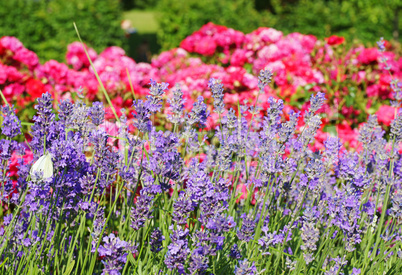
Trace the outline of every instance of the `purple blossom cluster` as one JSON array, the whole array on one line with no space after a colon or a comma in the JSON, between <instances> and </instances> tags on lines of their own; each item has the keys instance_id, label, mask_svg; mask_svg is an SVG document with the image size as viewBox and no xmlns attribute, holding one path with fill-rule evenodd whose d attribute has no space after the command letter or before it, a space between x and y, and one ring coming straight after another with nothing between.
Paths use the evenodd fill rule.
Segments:
<instances>
[{"instance_id":1,"label":"purple blossom cluster","mask_svg":"<svg viewBox=\"0 0 402 275\"><path fill-rule=\"evenodd\" d=\"M45 274L61 274L85 270L93 274L375 274L379 270L397 274L402 268L400 263L402 232L401 228L402 216L402 156L398 149L402 138L401 110L391 125L389 133L384 132L373 115L360 130L361 149L347 151L338 137L328 136L323 150L315 151L311 149L322 120L317 113L326 101L322 92L312 96L301 130L297 130L300 114L292 112L285 117L283 101L270 97L265 110L259 110L258 99L253 106L245 102L236 110L224 111L222 97L223 89L220 80L211 79L209 87L215 100L215 110L221 117L220 125L211 133L201 132L210 116L203 98L199 96L191 111L185 113L183 94L178 86L174 88L168 116L175 129L171 132L154 126L150 116L161 110L167 85L151 81L150 94L145 101L135 99L133 119L127 117L123 110L120 118L109 130L103 105L97 102L88 107L80 100L59 102L57 117L50 94L44 94L38 100L30 142L20 142L21 123L10 106L1 108L3 119L0 144L1 176L0 270L5 274L24 274L35 268ZM264 69L258 77L261 93L271 80L272 72ZM34 159L27 163L23 158L30 149ZM11 171L11 163L16 157L18 172ZM260 120L257 112L264 115Z\"/></svg>"}]
</instances>

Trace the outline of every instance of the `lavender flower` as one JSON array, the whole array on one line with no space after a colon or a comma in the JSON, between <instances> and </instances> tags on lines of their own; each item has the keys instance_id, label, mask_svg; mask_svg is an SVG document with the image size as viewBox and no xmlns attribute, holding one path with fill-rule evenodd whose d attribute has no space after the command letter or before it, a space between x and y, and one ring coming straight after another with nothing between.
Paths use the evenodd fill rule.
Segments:
<instances>
[{"instance_id":1,"label":"lavender flower","mask_svg":"<svg viewBox=\"0 0 402 275\"><path fill-rule=\"evenodd\" d=\"M15 110L14 106L10 107L6 105L1 108L3 119L3 123L1 128L4 135L10 138L13 138L21 134L21 123L15 114Z\"/></svg>"},{"instance_id":2,"label":"lavender flower","mask_svg":"<svg viewBox=\"0 0 402 275\"><path fill-rule=\"evenodd\" d=\"M146 133L151 131L152 125L150 118L152 112L151 107L148 101L137 100L133 100L133 107L136 113L132 113L135 119L134 124L135 127L141 132Z\"/></svg>"},{"instance_id":3,"label":"lavender flower","mask_svg":"<svg viewBox=\"0 0 402 275\"><path fill-rule=\"evenodd\" d=\"M214 98L214 102L215 112L219 114L223 113L224 109L223 94L223 84L221 84L221 81L213 78L210 78L209 82L208 83L208 87L211 89L212 93L212 97Z\"/></svg>"},{"instance_id":4,"label":"lavender flower","mask_svg":"<svg viewBox=\"0 0 402 275\"><path fill-rule=\"evenodd\" d=\"M58 132L58 130L54 122L54 115L52 112L52 99L49 93L44 93L41 97L37 99L38 103L35 107L37 114L32 119L36 122L32 127L32 132L33 138L30 144L31 148L35 151L40 155L42 155L44 147L44 138L46 138L46 145L49 146L52 139L54 139Z\"/></svg>"},{"instance_id":5,"label":"lavender flower","mask_svg":"<svg viewBox=\"0 0 402 275\"><path fill-rule=\"evenodd\" d=\"M305 123L309 123L308 122L318 110L322 107L325 102L325 94L320 92L318 92L315 96L312 93L310 100L310 106L308 112L307 111L304 117L304 119Z\"/></svg>"},{"instance_id":6,"label":"lavender flower","mask_svg":"<svg viewBox=\"0 0 402 275\"><path fill-rule=\"evenodd\" d=\"M150 95L146 96L149 109L151 113L154 113L161 110L162 104L162 97L164 93L168 88L169 83L158 83L155 81L151 79L150 86L151 84L150 91Z\"/></svg>"},{"instance_id":7,"label":"lavender flower","mask_svg":"<svg viewBox=\"0 0 402 275\"><path fill-rule=\"evenodd\" d=\"M250 214L246 216L246 214L243 214L242 218L243 218L242 226L240 230L237 233L238 238L243 241L248 242L253 238L254 234L255 227L256 225L256 221L252 218L251 214Z\"/></svg>"},{"instance_id":8,"label":"lavender flower","mask_svg":"<svg viewBox=\"0 0 402 275\"><path fill-rule=\"evenodd\" d=\"M379 47L380 52L385 52L385 42L383 38L382 36L378 42L376 42L378 47Z\"/></svg>"},{"instance_id":9,"label":"lavender flower","mask_svg":"<svg viewBox=\"0 0 402 275\"><path fill-rule=\"evenodd\" d=\"M106 220L104 216L104 206L103 208L99 208L96 210L95 217L91 234L92 238L92 252L95 252L96 250L97 245L102 236L101 236L103 228L105 225Z\"/></svg>"},{"instance_id":10,"label":"lavender flower","mask_svg":"<svg viewBox=\"0 0 402 275\"><path fill-rule=\"evenodd\" d=\"M315 212L315 208L309 208L305 210L303 216L304 222L301 229L302 233L301 232L301 237L304 242L300 249L304 251L303 255L307 265L312 262L315 258L312 253L317 249L316 243L318 242L320 236L319 231L315 226L316 222Z\"/></svg>"},{"instance_id":11,"label":"lavender flower","mask_svg":"<svg viewBox=\"0 0 402 275\"><path fill-rule=\"evenodd\" d=\"M208 268L209 259L208 258L208 250L205 246L200 246L195 249L191 255L190 259L189 268L190 274L198 274L202 275L203 274L207 274L206 271Z\"/></svg>"},{"instance_id":12,"label":"lavender flower","mask_svg":"<svg viewBox=\"0 0 402 275\"><path fill-rule=\"evenodd\" d=\"M236 126L237 118L235 114L235 111L231 108L230 108L226 115L222 118L222 123L229 129L234 129Z\"/></svg>"},{"instance_id":13,"label":"lavender flower","mask_svg":"<svg viewBox=\"0 0 402 275\"><path fill-rule=\"evenodd\" d=\"M235 259L241 259L242 257L242 256L238 248L237 244L234 244L230 250L229 255L230 258Z\"/></svg>"},{"instance_id":14,"label":"lavender flower","mask_svg":"<svg viewBox=\"0 0 402 275\"><path fill-rule=\"evenodd\" d=\"M390 129L391 135L391 139L394 139L397 145L402 139L402 110L401 108L398 112L397 116L391 123L391 131Z\"/></svg>"},{"instance_id":15,"label":"lavender flower","mask_svg":"<svg viewBox=\"0 0 402 275\"><path fill-rule=\"evenodd\" d=\"M59 105L59 116L58 116L60 121L63 122L66 127L70 127L72 122L71 123L71 118L73 114L74 110L74 106L71 102L70 100L62 100L60 104Z\"/></svg>"},{"instance_id":16,"label":"lavender flower","mask_svg":"<svg viewBox=\"0 0 402 275\"><path fill-rule=\"evenodd\" d=\"M271 70L269 69L263 69L265 70L261 70L258 77L258 86L260 90L261 93L267 85L271 82L273 74Z\"/></svg>"},{"instance_id":17,"label":"lavender flower","mask_svg":"<svg viewBox=\"0 0 402 275\"><path fill-rule=\"evenodd\" d=\"M339 157L340 152L342 144L341 143L339 138L337 137L330 137L325 141L324 142L325 150L325 154L328 159L329 162L333 164L336 163Z\"/></svg>"},{"instance_id":18,"label":"lavender flower","mask_svg":"<svg viewBox=\"0 0 402 275\"><path fill-rule=\"evenodd\" d=\"M103 123L105 114L104 108L102 102L94 102L92 106L89 110L89 115L91 119L93 124L96 126L98 126Z\"/></svg>"},{"instance_id":19,"label":"lavender flower","mask_svg":"<svg viewBox=\"0 0 402 275\"><path fill-rule=\"evenodd\" d=\"M193 107L187 118L187 123L190 125L197 125L197 123L200 128L204 128L206 127L207 119L209 116L209 111L207 110L207 106L204 102L203 103L204 99L202 96L198 96L197 100L193 105Z\"/></svg>"},{"instance_id":20,"label":"lavender flower","mask_svg":"<svg viewBox=\"0 0 402 275\"><path fill-rule=\"evenodd\" d=\"M176 83L175 90L173 90L173 95L172 99L168 99L167 101L170 105L170 110L172 113L172 115L169 114L167 117L170 122L174 124L182 123L184 121L183 114L185 99L183 99L183 93L179 85L177 84Z\"/></svg>"},{"instance_id":21,"label":"lavender flower","mask_svg":"<svg viewBox=\"0 0 402 275\"><path fill-rule=\"evenodd\" d=\"M176 269L181 274L185 274L184 264L185 264L187 257L191 250L188 247L188 241L186 237L189 233L188 229L184 230L178 229L173 231L171 238L172 243L169 244L167 253L166 253L164 262L168 268L172 270Z\"/></svg>"},{"instance_id":22,"label":"lavender flower","mask_svg":"<svg viewBox=\"0 0 402 275\"><path fill-rule=\"evenodd\" d=\"M155 253L156 253L162 250L162 241L165 240L165 237L163 236L161 231L157 228L155 228L152 232L150 236L149 245L151 246L150 250Z\"/></svg>"},{"instance_id":23,"label":"lavender flower","mask_svg":"<svg viewBox=\"0 0 402 275\"><path fill-rule=\"evenodd\" d=\"M176 222L178 223L176 224L182 225L187 223L188 216L190 212L194 210L193 204L189 196L184 192L180 192L179 196L173 204L173 208L174 210L172 216L173 216L172 220Z\"/></svg>"},{"instance_id":24,"label":"lavender flower","mask_svg":"<svg viewBox=\"0 0 402 275\"><path fill-rule=\"evenodd\" d=\"M102 273L102 275L111 274L120 274L120 270L124 267L123 266L126 262L128 253L136 253L136 247L126 242L121 240L112 233L107 236L103 237L103 244L98 248L99 256L103 256L104 258L101 262L105 265Z\"/></svg>"},{"instance_id":25,"label":"lavender flower","mask_svg":"<svg viewBox=\"0 0 402 275\"><path fill-rule=\"evenodd\" d=\"M390 210L390 216L394 217L395 218L401 218L402 216L402 192L399 190L397 190L393 195L392 193L392 198L391 200L392 206Z\"/></svg>"},{"instance_id":26,"label":"lavender flower","mask_svg":"<svg viewBox=\"0 0 402 275\"><path fill-rule=\"evenodd\" d=\"M83 101L79 100L77 101L76 101L73 108L73 112L71 116L71 122L72 120L71 126L72 128L77 130L85 135L93 128L93 124L92 126L89 121L88 113L90 113L90 109Z\"/></svg>"},{"instance_id":27,"label":"lavender flower","mask_svg":"<svg viewBox=\"0 0 402 275\"><path fill-rule=\"evenodd\" d=\"M151 211L153 196L149 196L144 194L141 194L138 198L136 204L132 207L131 212L131 226L134 230L138 230L143 227L147 219L151 219L152 209Z\"/></svg>"},{"instance_id":28,"label":"lavender flower","mask_svg":"<svg viewBox=\"0 0 402 275\"><path fill-rule=\"evenodd\" d=\"M248 260L246 259L245 259L241 261L240 260L238 265L236 265L234 272L235 275L257 275L257 269L254 262L250 264Z\"/></svg>"}]
</instances>

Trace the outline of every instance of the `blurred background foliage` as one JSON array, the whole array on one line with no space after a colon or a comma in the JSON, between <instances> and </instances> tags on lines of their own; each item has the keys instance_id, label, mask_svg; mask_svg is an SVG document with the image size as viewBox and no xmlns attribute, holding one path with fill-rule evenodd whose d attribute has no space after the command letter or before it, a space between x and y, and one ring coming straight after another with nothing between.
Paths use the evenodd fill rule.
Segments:
<instances>
[{"instance_id":1,"label":"blurred background foliage","mask_svg":"<svg viewBox=\"0 0 402 275\"><path fill-rule=\"evenodd\" d=\"M72 23L76 22L82 37L87 44L99 52L108 46L114 45L123 47L131 57L136 58L138 45L149 44L149 50L154 54L173 47L177 47L184 38L210 21L216 24L221 24L247 33L262 26L275 28L285 33L298 32L305 34L312 34L322 39L333 34L344 36L347 40L372 44L380 37L399 41L402 23L399 17L402 7L402 1L398 0L257 0L250 1L246 0L67 0L6 0L0 6L0 35L15 36L23 42L25 46L38 54L42 62L51 59L63 61L67 45L77 39ZM120 26L124 18L130 21L132 27L130 31L125 33Z\"/></svg>"},{"instance_id":2,"label":"blurred background foliage","mask_svg":"<svg viewBox=\"0 0 402 275\"><path fill-rule=\"evenodd\" d=\"M52 59L60 61L65 61L65 55L68 44L78 40L77 35L73 26L73 22L76 22L82 38L86 42L92 47L99 51L108 46L114 45L127 48L127 41L124 37L124 32L119 25L123 19L123 11L120 2L115 0L11 0L1 1L0 10L0 36L15 36L28 48L36 52L42 62Z\"/></svg>"}]
</instances>

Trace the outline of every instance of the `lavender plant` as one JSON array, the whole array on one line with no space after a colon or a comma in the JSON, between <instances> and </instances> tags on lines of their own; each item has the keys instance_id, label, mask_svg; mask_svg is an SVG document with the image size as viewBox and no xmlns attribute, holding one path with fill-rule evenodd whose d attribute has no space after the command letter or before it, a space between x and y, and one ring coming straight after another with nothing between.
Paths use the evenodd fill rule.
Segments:
<instances>
[{"instance_id":1,"label":"lavender plant","mask_svg":"<svg viewBox=\"0 0 402 275\"><path fill-rule=\"evenodd\" d=\"M0 274L126 274L399 274L402 270L401 224L402 220L402 157L397 149L402 139L402 113L398 110L387 141L374 115L360 131L361 151L345 151L338 138L329 136L322 151L311 151L315 134L321 123L318 111L325 102L325 95L321 93L311 97L311 106L304 118L305 126L297 130L299 113L291 113L288 121L284 120L282 101L270 97L268 110L259 110L258 101L252 106L245 104L234 110L224 111L221 86L219 80L211 79L209 86L214 96L216 112L223 117L209 140L200 130L205 126L209 113L203 98L199 97L190 112L185 113L180 87L176 87L170 102L171 114L169 118L175 126L173 132L157 131L150 118L152 114L161 110L163 97L167 84L151 81L150 93L145 100L134 100L134 118L131 122L123 115L120 119L119 142L112 142L116 137L108 135L102 126L105 112L100 102L89 107L80 102L60 102L57 120L51 96L45 93L39 99L30 142L20 143L14 140L21 132L21 124L10 106L3 107L2 138L0 142L2 221L0 229ZM260 92L271 82L272 72L264 70L259 77ZM17 176L9 174L11 159L15 156L20 159ZM35 157L31 163L25 163L22 157L30 149ZM47 177L38 166L53 172ZM46 154L51 162L39 162Z\"/></svg>"}]
</instances>

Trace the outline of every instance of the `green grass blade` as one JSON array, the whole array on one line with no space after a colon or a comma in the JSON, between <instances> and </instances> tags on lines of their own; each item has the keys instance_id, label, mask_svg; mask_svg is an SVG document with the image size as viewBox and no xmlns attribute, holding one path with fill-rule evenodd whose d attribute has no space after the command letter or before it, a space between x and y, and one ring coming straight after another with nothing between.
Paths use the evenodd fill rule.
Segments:
<instances>
[{"instance_id":1,"label":"green grass blade","mask_svg":"<svg viewBox=\"0 0 402 275\"><path fill-rule=\"evenodd\" d=\"M120 121L116 111L105 88L95 68L89 55L83 42L81 38L77 27L75 23L73 23L75 29L78 37L82 45L86 55L92 67L96 77L98 81L102 91L108 103L111 107L113 113L117 121Z\"/></svg>"}]
</instances>

